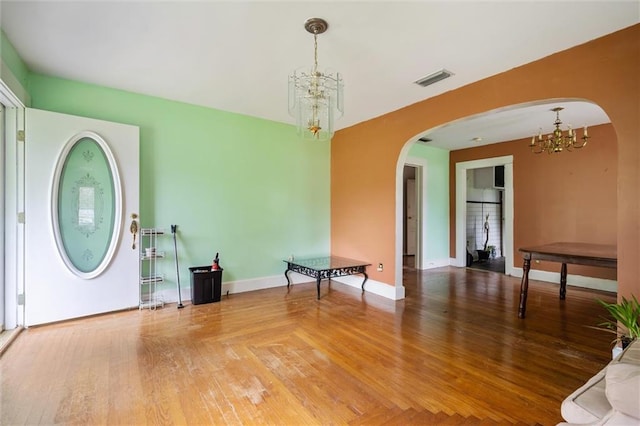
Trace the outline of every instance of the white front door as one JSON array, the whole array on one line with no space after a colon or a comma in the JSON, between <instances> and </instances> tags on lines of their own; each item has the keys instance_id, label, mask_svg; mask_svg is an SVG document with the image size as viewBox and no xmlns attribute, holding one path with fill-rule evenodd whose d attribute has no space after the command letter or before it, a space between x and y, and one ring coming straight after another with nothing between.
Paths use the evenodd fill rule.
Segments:
<instances>
[{"instance_id":1,"label":"white front door","mask_svg":"<svg viewBox=\"0 0 640 426\"><path fill-rule=\"evenodd\" d=\"M32 109L26 109L25 121L25 326L34 325L128 308L138 305L138 251L132 248L132 236L129 231L133 214L139 214L139 131L138 127Z\"/></svg>"}]
</instances>

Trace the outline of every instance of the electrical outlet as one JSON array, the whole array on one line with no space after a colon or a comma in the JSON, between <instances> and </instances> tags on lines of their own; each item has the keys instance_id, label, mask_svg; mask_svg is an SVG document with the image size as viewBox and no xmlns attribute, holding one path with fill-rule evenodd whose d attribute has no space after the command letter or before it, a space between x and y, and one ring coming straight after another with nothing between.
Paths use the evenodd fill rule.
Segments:
<instances>
[{"instance_id":1,"label":"electrical outlet","mask_svg":"<svg viewBox=\"0 0 640 426\"><path fill-rule=\"evenodd\" d=\"M383 263L379 263L377 267L377 271L380 272L384 271L383 270Z\"/></svg>"}]
</instances>

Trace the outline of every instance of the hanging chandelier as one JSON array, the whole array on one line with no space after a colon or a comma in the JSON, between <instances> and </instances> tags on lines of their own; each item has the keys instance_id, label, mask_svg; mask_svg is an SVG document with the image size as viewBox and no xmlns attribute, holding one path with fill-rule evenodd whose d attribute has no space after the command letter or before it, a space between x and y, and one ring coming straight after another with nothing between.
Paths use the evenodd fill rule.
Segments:
<instances>
[{"instance_id":1,"label":"hanging chandelier","mask_svg":"<svg viewBox=\"0 0 640 426\"><path fill-rule=\"evenodd\" d=\"M309 18L304 25L305 29L314 36L314 65L310 72L297 70L289 77L289 100L288 104L289 114L295 118L298 135L305 139L330 140L334 132L334 121L343 116L343 83L340 73L318 72L317 36L327 31L328 23L322 18Z\"/></svg>"},{"instance_id":2,"label":"hanging chandelier","mask_svg":"<svg viewBox=\"0 0 640 426\"><path fill-rule=\"evenodd\" d=\"M561 152L565 149L570 151L584 147L589 139L587 125L584 126L583 135L578 143L577 132L569 126L566 134L559 128L562 123L559 117L559 112L565 108L560 107L556 107L550 110L556 113L555 128L552 134L549 134L545 140L542 134L542 128L537 136L533 136L529 145L533 153L538 154L545 152L549 154L554 153Z\"/></svg>"}]
</instances>

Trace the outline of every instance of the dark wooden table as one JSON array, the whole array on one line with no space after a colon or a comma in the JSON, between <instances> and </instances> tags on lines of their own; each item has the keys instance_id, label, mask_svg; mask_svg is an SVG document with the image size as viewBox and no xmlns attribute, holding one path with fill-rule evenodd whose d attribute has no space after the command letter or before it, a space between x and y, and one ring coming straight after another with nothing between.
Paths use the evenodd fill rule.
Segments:
<instances>
[{"instance_id":1,"label":"dark wooden table","mask_svg":"<svg viewBox=\"0 0 640 426\"><path fill-rule=\"evenodd\" d=\"M326 257L285 260L287 267L284 274L288 282L287 287L291 284L288 274L289 271L297 272L316 279L317 287L317 299L320 299L320 283L322 279L330 279L335 277L358 274L362 274L364 277L361 288L364 293L364 285L369 277L366 273L366 267L371 264L363 261L333 256Z\"/></svg>"},{"instance_id":2,"label":"dark wooden table","mask_svg":"<svg viewBox=\"0 0 640 426\"><path fill-rule=\"evenodd\" d=\"M520 248L519 250L522 254L524 259L523 268L523 275L521 283L520 298L518 314L519 318L525 318L526 307L528 288L528 277L530 269L531 260L544 260L562 263L561 270L559 298L565 300L566 292L567 264L576 264L609 268L617 268L617 247L614 245L609 245L585 243L557 242L554 243L530 247Z\"/></svg>"}]
</instances>

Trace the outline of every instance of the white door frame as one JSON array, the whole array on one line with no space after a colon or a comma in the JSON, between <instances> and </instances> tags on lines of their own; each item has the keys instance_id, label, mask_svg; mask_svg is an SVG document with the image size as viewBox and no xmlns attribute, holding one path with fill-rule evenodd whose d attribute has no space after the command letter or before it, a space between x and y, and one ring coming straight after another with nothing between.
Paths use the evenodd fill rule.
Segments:
<instances>
[{"instance_id":1,"label":"white door frame","mask_svg":"<svg viewBox=\"0 0 640 426\"><path fill-rule=\"evenodd\" d=\"M0 333L5 329L5 274L4 270L5 258L4 238L5 230L5 200L5 194L4 173L0 173L0 243L0 269ZM3 165L2 170L6 168L4 159L5 145L5 123L4 104L0 103L0 164Z\"/></svg>"},{"instance_id":2,"label":"white door frame","mask_svg":"<svg viewBox=\"0 0 640 426\"><path fill-rule=\"evenodd\" d=\"M15 188L14 193L6 193L2 194L6 214L3 218L4 235L3 258L4 262L3 285L0 291L4 291L4 316L3 320L5 329L11 329L24 325L24 305L21 300L24 293L24 225L19 219L19 212L24 212L24 143L18 141L17 135L19 130L24 130L24 107L30 101L27 93L3 62L1 62L2 76L0 80L0 101L5 107L5 131L4 183L4 188Z\"/></svg>"},{"instance_id":3,"label":"white door frame","mask_svg":"<svg viewBox=\"0 0 640 426\"><path fill-rule=\"evenodd\" d=\"M394 273L395 289L394 300L404 299L405 295L405 290L403 281L403 202L404 168L405 164L416 167L416 190L420 192L416 200L418 219L418 233L419 237L417 246L416 261L416 268L418 269L427 264L423 257L425 256L426 238L426 225L424 227L427 197L426 189L427 169L427 159L418 157L410 157L408 154L410 149L414 144L417 136L408 140L401 150L397 160L395 178L396 182L395 187L395 269Z\"/></svg>"},{"instance_id":4,"label":"white door frame","mask_svg":"<svg viewBox=\"0 0 640 426\"><path fill-rule=\"evenodd\" d=\"M504 200L504 244L505 270L505 275L514 275L514 243L513 239L514 227L513 220L514 216L513 195L513 155L490 158L456 163L456 256L454 260L454 266L462 267L466 266L466 217L467 185L467 171L478 168L491 167L499 165L505 165Z\"/></svg>"},{"instance_id":5,"label":"white door frame","mask_svg":"<svg viewBox=\"0 0 640 426\"><path fill-rule=\"evenodd\" d=\"M415 198L416 210L416 231L417 239L415 259L415 269L423 269L423 265L427 264L425 257L426 237L425 215L427 198L426 193L427 164L428 165L427 159L418 157L406 157L404 164L415 168L415 188L416 194ZM400 265L402 269L402 261Z\"/></svg>"}]
</instances>

